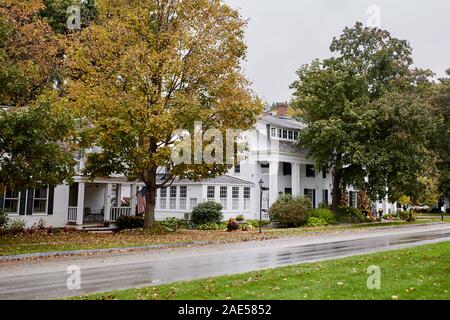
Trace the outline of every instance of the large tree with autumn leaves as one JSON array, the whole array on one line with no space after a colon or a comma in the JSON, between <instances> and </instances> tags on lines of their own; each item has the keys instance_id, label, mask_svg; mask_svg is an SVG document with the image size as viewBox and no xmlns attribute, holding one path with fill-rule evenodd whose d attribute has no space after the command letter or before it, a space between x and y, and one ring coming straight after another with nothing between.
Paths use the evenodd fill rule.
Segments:
<instances>
[{"instance_id":1,"label":"large tree with autumn leaves","mask_svg":"<svg viewBox=\"0 0 450 320\"><path fill-rule=\"evenodd\" d=\"M246 129L251 127L262 110L262 105L249 89L249 84L242 74L240 64L245 57L244 28L246 23L237 12L219 0L175 0L115 1L98 1L98 22L82 30L78 38L69 51L67 60L70 70L67 92L75 107L88 123L83 135L86 146L97 145L101 151L88 155L86 172L93 176L104 176L116 173L124 174L130 179L138 179L144 182L147 188L145 220L145 228L153 227L156 189L170 185L178 176L196 179L224 174L229 168L226 164L176 164L172 158L172 152L179 141L173 136L177 129L185 129L192 132L196 121L202 121L203 130L214 127L223 131L228 128Z\"/></svg>"}]
</instances>

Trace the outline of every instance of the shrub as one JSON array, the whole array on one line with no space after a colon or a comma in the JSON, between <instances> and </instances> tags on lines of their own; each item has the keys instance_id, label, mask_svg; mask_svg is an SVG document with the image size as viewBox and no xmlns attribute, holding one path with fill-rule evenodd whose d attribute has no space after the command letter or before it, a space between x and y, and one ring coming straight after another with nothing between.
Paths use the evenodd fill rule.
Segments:
<instances>
[{"instance_id":1,"label":"shrub","mask_svg":"<svg viewBox=\"0 0 450 320\"><path fill-rule=\"evenodd\" d=\"M183 229L188 228L188 223L184 220L173 217L169 218L168 218L163 221L159 222L159 224L171 230L173 230L175 231L179 229Z\"/></svg>"},{"instance_id":2,"label":"shrub","mask_svg":"<svg viewBox=\"0 0 450 320\"><path fill-rule=\"evenodd\" d=\"M327 203L321 202L320 204L319 202L318 209L326 209L331 210L331 205Z\"/></svg>"},{"instance_id":3,"label":"shrub","mask_svg":"<svg viewBox=\"0 0 450 320\"><path fill-rule=\"evenodd\" d=\"M320 226L324 226L328 225L327 220L326 222L323 218L317 217L309 217L308 220L307 225L313 227Z\"/></svg>"},{"instance_id":4,"label":"shrub","mask_svg":"<svg viewBox=\"0 0 450 320\"><path fill-rule=\"evenodd\" d=\"M246 223L246 225L250 227L250 229L259 228L260 222L259 220L247 220ZM269 225L270 223L270 221L266 220L262 220L261 222L261 226L263 227Z\"/></svg>"},{"instance_id":5,"label":"shrub","mask_svg":"<svg viewBox=\"0 0 450 320\"><path fill-rule=\"evenodd\" d=\"M8 226L8 231L13 234L16 234L25 232L26 226L26 222L22 219L13 219L15 220L11 220Z\"/></svg>"},{"instance_id":6,"label":"shrub","mask_svg":"<svg viewBox=\"0 0 450 320\"><path fill-rule=\"evenodd\" d=\"M244 216L242 215L237 215L235 220L240 222L245 220Z\"/></svg>"},{"instance_id":7,"label":"shrub","mask_svg":"<svg viewBox=\"0 0 450 320\"><path fill-rule=\"evenodd\" d=\"M365 221L365 219L360 210L352 207L345 206L341 206L338 208L337 219L337 220L341 222L352 223L360 223Z\"/></svg>"},{"instance_id":8,"label":"shrub","mask_svg":"<svg viewBox=\"0 0 450 320\"><path fill-rule=\"evenodd\" d=\"M309 213L309 217L319 218L326 222L327 225L332 225L336 224L336 218L334 214L331 210L327 209L314 209L316 210L311 210Z\"/></svg>"},{"instance_id":9,"label":"shrub","mask_svg":"<svg viewBox=\"0 0 450 320\"><path fill-rule=\"evenodd\" d=\"M311 203L309 199L304 197L292 197L287 195L283 195L273 204L269 210L269 215L271 220L275 221L281 225L287 227L298 227L306 224L308 216L308 211L311 210Z\"/></svg>"},{"instance_id":10,"label":"shrub","mask_svg":"<svg viewBox=\"0 0 450 320\"><path fill-rule=\"evenodd\" d=\"M407 222L412 222L416 221L417 217L417 212L412 210L408 210L410 211L400 211L399 214L400 219L403 220Z\"/></svg>"},{"instance_id":11,"label":"shrub","mask_svg":"<svg viewBox=\"0 0 450 320\"><path fill-rule=\"evenodd\" d=\"M230 219L228 223L227 224L227 231L235 231L239 229L239 226L235 219Z\"/></svg>"},{"instance_id":12,"label":"shrub","mask_svg":"<svg viewBox=\"0 0 450 320\"><path fill-rule=\"evenodd\" d=\"M227 227L227 223L223 222L218 223L214 222L210 223L212 222L195 226L197 230L225 230Z\"/></svg>"},{"instance_id":13,"label":"shrub","mask_svg":"<svg viewBox=\"0 0 450 320\"><path fill-rule=\"evenodd\" d=\"M132 216L120 216L116 221L117 227L121 230L126 229L130 229L143 228L144 224L144 220L142 217Z\"/></svg>"},{"instance_id":14,"label":"shrub","mask_svg":"<svg viewBox=\"0 0 450 320\"><path fill-rule=\"evenodd\" d=\"M0 227L3 227L7 225L9 220L8 215L4 210L0 210Z\"/></svg>"},{"instance_id":15,"label":"shrub","mask_svg":"<svg viewBox=\"0 0 450 320\"><path fill-rule=\"evenodd\" d=\"M222 221L223 217L222 209L222 205L217 203L211 202L206 202L198 205L193 209L192 216L192 222L197 225L200 225L210 223L219 223Z\"/></svg>"}]
</instances>

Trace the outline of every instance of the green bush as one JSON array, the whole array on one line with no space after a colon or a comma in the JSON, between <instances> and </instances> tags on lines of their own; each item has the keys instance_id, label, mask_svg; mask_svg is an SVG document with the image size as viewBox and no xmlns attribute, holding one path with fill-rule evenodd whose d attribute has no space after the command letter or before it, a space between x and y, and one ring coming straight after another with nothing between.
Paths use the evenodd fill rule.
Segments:
<instances>
[{"instance_id":1,"label":"green bush","mask_svg":"<svg viewBox=\"0 0 450 320\"><path fill-rule=\"evenodd\" d=\"M197 230L225 230L227 227L227 223L223 222L218 223L214 222L210 223L212 222L195 226Z\"/></svg>"},{"instance_id":2,"label":"green bush","mask_svg":"<svg viewBox=\"0 0 450 320\"><path fill-rule=\"evenodd\" d=\"M8 231L13 234L16 234L25 232L26 228L26 222L22 219L13 219L15 220L11 220L8 226Z\"/></svg>"},{"instance_id":3,"label":"green bush","mask_svg":"<svg viewBox=\"0 0 450 320\"><path fill-rule=\"evenodd\" d=\"M236 221L244 221L245 219L246 218L242 215L238 215L237 217L236 215Z\"/></svg>"},{"instance_id":4,"label":"green bush","mask_svg":"<svg viewBox=\"0 0 450 320\"><path fill-rule=\"evenodd\" d=\"M8 223L9 220L8 215L4 210L0 210L0 227L5 227Z\"/></svg>"},{"instance_id":5,"label":"green bush","mask_svg":"<svg viewBox=\"0 0 450 320\"><path fill-rule=\"evenodd\" d=\"M337 218L338 221L346 223L361 223L366 221L365 217L364 217L359 209L351 207L344 206L340 206L338 209Z\"/></svg>"},{"instance_id":6,"label":"green bush","mask_svg":"<svg viewBox=\"0 0 450 320\"><path fill-rule=\"evenodd\" d=\"M258 228L259 228L260 222L260 220L247 220L246 223L251 229ZM270 223L270 221L266 220L262 220L261 222L261 226L263 227L269 225Z\"/></svg>"},{"instance_id":7,"label":"green bush","mask_svg":"<svg viewBox=\"0 0 450 320\"><path fill-rule=\"evenodd\" d=\"M311 227L324 226L328 225L327 220L326 222L323 218L317 217L309 217L308 220L307 225Z\"/></svg>"},{"instance_id":8,"label":"green bush","mask_svg":"<svg viewBox=\"0 0 450 320\"><path fill-rule=\"evenodd\" d=\"M128 229L132 229L143 228L144 224L144 220L142 217L132 216L120 216L116 221L117 227L121 230Z\"/></svg>"},{"instance_id":9,"label":"green bush","mask_svg":"<svg viewBox=\"0 0 450 320\"><path fill-rule=\"evenodd\" d=\"M321 209L315 209L310 211L309 214L310 219L311 217L318 218L326 222L327 225L332 225L336 224L336 218L334 214L331 210L327 209L319 208Z\"/></svg>"},{"instance_id":10,"label":"green bush","mask_svg":"<svg viewBox=\"0 0 450 320\"><path fill-rule=\"evenodd\" d=\"M212 223L219 223L223 220L222 205L217 203L211 202L206 202L197 205L193 210L192 215L192 222L197 225Z\"/></svg>"},{"instance_id":11,"label":"green bush","mask_svg":"<svg viewBox=\"0 0 450 320\"><path fill-rule=\"evenodd\" d=\"M412 210L408 210L410 211L399 211L399 215L400 219L405 221L408 222L412 222L416 221L417 217L417 212Z\"/></svg>"},{"instance_id":12,"label":"green bush","mask_svg":"<svg viewBox=\"0 0 450 320\"><path fill-rule=\"evenodd\" d=\"M160 225L167 228L167 229L175 231L179 229L184 229L188 228L188 223L184 220L173 217L172 217L159 222Z\"/></svg>"},{"instance_id":13,"label":"green bush","mask_svg":"<svg viewBox=\"0 0 450 320\"><path fill-rule=\"evenodd\" d=\"M311 209L311 203L309 199L304 197L294 197L287 195L283 195L273 204L269 210L269 215L271 220L275 221L281 225L289 228L292 227L298 227L306 224L308 217L308 213Z\"/></svg>"}]
</instances>

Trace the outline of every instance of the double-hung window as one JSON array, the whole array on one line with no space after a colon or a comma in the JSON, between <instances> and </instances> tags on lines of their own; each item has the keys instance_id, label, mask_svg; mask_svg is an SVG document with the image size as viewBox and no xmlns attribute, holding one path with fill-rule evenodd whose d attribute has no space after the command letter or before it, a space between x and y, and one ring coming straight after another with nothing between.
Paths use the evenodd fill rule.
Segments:
<instances>
[{"instance_id":1,"label":"double-hung window","mask_svg":"<svg viewBox=\"0 0 450 320\"><path fill-rule=\"evenodd\" d=\"M223 210L227 210L227 206L228 188L225 186L221 186L220 189L220 202L223 208Z\"/></svg>"},{"instance_id":2,"label":"double-hung window","mask_svg":"<svg viewBox=\"0 0 450 320\"><path fill-rule=\"evenodd\" d=\"M215 199L215 187L213 186L207 186L207 200L210 201L214 201Z\"/></svg>"},{"instance_id":3,"label":"double-hung window","mask_svg":"<svg viewBox=\"0 0 450 320\"><path fill-rule=\"evenodd\" d=\"M166 209L166 204L167 192L167 188L161 188L160 191L160 209Z\"/></svg>"},{"instance_id":4,"label":"double-hung window","mask_svg":"<svg viewBox=\"0 0 450 320\"><path fill-rule=\"evenodd\" d=\"M180 186L180 210L186 210L187 202L187 186Z\"/></svg>"},{"instance_id":5,"label":"double-hung window","mask_svg":"<svg viewBox=\"0 0 450 320\"><path fill-rule=\"evenodd\" d=\"M244 210L250 210L250 187L244 187Z\"/></svg>"},{"instance_id":6,"label":"double-hung window","mask_svg":"<svg viewBox=\"0 0 450 320\"><path fill-rule=\"evenodd\" d=\"M177 187L175 186L171 186L170 189L170 198L169 203L170 209L176 209L176 205L177 191Z\"/></svg>"},{"instance_id":7,"label":"double-hung window","mask_svg":"<svg viewBox=\"0 0 450 320\"><path fill-rule=\"evenodd\" d=\"M41 189L35 189L34 191L33 204L33 214L46 214L47 212L48 195L48 191L45 187Z\"/></svg>"},{"instance_id":8,"label":"double-hung window","mask_svg":"<svg viewBox=\"0 0 450 320\"><path fill-rule=\"evenodd\" d=\"M239 187L232 187L232 210L239 210Z\"/></svg>"},{"instance_id":9,"label":"double-hung window","mask_svg":"<svg viewBox=\"0 0 450 320\"><path fill-rule=\"evenodd\" d=\"M8 188L5 192L4 201L4 211L8 214L18 214L19 206L19 204L20 192L16 191L8 190Z\"/></svg>"}]
</instances>

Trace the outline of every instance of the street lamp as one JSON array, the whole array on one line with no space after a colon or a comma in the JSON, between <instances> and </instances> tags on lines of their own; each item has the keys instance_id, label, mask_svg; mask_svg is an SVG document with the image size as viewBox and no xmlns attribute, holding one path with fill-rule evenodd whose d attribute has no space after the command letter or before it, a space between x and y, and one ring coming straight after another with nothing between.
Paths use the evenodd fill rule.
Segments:
<instances>
[{"instance_id":1,"label":"street lamp","mask_svg":"<svg viewBox=\"0 0 450 320\"><path fill-rule=\"evenodd\" d=\"M261 178L259 182L260 190L260 216L259 231L260 235L262 232L262 202L263 188L264 182L262 178Z\"/></svg>"}]
</instances>

